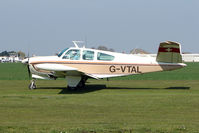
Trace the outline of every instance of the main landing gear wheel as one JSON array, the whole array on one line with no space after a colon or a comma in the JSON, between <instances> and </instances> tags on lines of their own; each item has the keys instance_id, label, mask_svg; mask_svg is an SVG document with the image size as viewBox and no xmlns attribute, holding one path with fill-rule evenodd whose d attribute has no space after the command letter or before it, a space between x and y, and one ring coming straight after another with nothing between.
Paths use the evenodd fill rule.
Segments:
<instances>
[{"instance_id":1,"label":"main landing gear wheel","mask_svg":"<svg viewBox=\"0 0 199 133\"><path fill-rule=\"evenodd\" d=\"M77 88L84 88L85 87L85 83L82 79L77 86Z\"/></svg>"},{"instance_id":2,"label":"main landing gear wheel","mask_svg":"<svg viewBox=\"0 0 199 133\"><path fill-rule=\"evenodd\" d=\"M36 89L36 87L35 80L32 80L29 86L29 89L32 90Z\"/></svg>"},{"instance_id":3,"label":"main landing gear wheel","mask_svg":"<svg viewBox=\"0 0 199 133\"><path fill-rule=\"evenodd\" d=\"M80 77L72 77L71 75L71 78L67 77L68 79L68 88L67 86L68 89L73 91L74 90L81 89L85 87L86 80L89 78L86 76L82 76L80 81L79 78ZM72 79L74 80L71 80Z\"/></svg>"},{"instance_id":4,"label":"main landing gear wheel","mask_svg":"<svg viewBox=\"0 0 199 133\"><path fill-rule=\"evenodd\" d=\"M86 80L87 82L88 77L84 76L80 79L82 80L78 83L77 87L80 88L84 88L85 86Z\"/></svg>"},{"instance_id":5,"label":"main landing gear wheel","mask_svg":"<svg viewBox=\"0 0 199 133\"><path fill-rule=\"evenodd\" d=\"M73 87L69 86L67 88L72 91L75 90L77 90L77 87Z\"/></svg>"},{"instance_id":6,"label":"main landing gear wheel","mask_svg":"<svg viewBox=\"0 0 199 133\"><path fill-rule=\"evenodd\" d=\"M72 91L75 90L82 88L86 87L85 86L85 82L82 80L81 80L76 87L68 86L68 89Z\"/></svg>"}]
</instances>

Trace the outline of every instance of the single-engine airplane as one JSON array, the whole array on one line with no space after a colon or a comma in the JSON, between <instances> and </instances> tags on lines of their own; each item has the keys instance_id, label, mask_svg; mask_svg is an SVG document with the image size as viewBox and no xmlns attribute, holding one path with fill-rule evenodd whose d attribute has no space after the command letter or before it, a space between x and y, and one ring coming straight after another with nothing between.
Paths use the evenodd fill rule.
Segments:
<instances>
[{"instance_id":1,"label":"single-engine airplane","mask_svg":"<svg viewBox=\"0 0 199 133\"><path fill-rule=\"evenodd\" d=\"M107 78L123 76L153 72L164 71L168 71L178 69L186 66L186 64L182 63L181 47L180 43L168 41L160 43L158 53L156 58L150 57L143 57L136 55L119 53L99 50L91 49L83 47L79 47L76 41L73 41L75 47L66 48L62 51L56 56L33 57L24 59L21 63L27 64L29 74L32 78L31 82L29 86L30 89L36 89L35 79L41 79L54 80L58 78L65 78L67 82L69 89L81 88L85 86L85 83L88 78L100 79Z\"/></svg>"}]
</instances>

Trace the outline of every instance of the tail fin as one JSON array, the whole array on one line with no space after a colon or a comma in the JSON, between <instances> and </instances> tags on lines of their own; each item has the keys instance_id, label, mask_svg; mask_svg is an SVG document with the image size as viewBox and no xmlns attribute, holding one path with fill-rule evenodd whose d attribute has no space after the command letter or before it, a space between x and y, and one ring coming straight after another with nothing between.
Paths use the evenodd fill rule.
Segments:
<instances>
[{"instance_id":1,"label":"tail fin","mask_svg":"<svg viewBox=\"0 0 199 133\"><path fill-rule=\"evenodd\" d=\"M181 45L180 44L176 42L167 41L165 42L160 43L160 44L157 57L156 60L158 62L173 63L182 63L181 47Z\"/></svg>"}]
</instances>

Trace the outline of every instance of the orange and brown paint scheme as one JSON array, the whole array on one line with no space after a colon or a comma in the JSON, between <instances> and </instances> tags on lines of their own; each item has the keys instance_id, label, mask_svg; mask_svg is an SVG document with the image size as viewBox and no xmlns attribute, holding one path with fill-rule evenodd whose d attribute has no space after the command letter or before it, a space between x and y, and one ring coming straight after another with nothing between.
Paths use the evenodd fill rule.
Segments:
<instances>
[{"instance_id":1,"label":"orange and brown paint scheme","mask_svg":"<svg viewBox=\"0 0 199 133\"><path fill-rule=\"evenodd\" d=\"M93 78L97 79L115 77L120 76L124 76L136 74L142 74L152 72L173 70L181 68L186 66L182 61L181 51L181 47L179 43L167 41L167 42L160 43L157 56L156 58L148 57L149 56L142 57L144 56L126 54L113 52L104 51L84 48L79 48L76 44L76 47L72 47L63 51L59 56L41 57L36 57L28 58L22 62L27 64L33 79L46 79L66 78L68 87L73 89L77 87L84 87L85 83L88 78ZM36 88L35 80L33 80L28 88L32 89ZM72 58L76 56L77 58Z\"/></svg>"}]
</instances>

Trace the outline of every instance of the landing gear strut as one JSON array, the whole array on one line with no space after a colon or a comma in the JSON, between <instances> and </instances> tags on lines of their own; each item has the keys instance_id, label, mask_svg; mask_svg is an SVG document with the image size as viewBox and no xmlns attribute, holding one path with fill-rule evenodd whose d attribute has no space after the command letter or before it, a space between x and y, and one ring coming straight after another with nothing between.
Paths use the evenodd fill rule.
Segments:
<instances>
[{"instance_id":1,"label":"landing gear strut","mask_svg":"<svg viewBox=\"0 0 199 133\"><path fill-rule=\"evenodd\" d=\"M29 89L32 90L36 89L36 86L34 78L32 81L31 79L31 82L29 86Z\"/></svg>"},{"instance_id":2,"label":"landing gear strut","mask_svg":"<svg viewBox=\"0 0 199 133\"><path fill-rule=\"evenodd\" d=\"M78 83L77 87L80 88L84 88L85 86L86 80L87 82L88 77L82 77L80 82Z\"/></svg>"},{"instance_id":3,"label":"landing gear strut","mask_svg":"<svg viewBox=\"0 0 199 133\"><path fill-rule=\"evenodd\" d=\"M73 87L75 86L72 86L68 85L68 89L71 90L75 90L80 88L84 88L85 86L86 80L87 82L88 77L84 76L82 77L81 78L81 79L77 85L78 86Z\"/></svg>"},{"instance_id":4,"label":"landing gear strut","mask_svg":"<svg viewBox=\"0 0 199 133\"><path fill-rule=\"evenodd\" d=\"M85 86L85 84L88 78L87 76L82 76L80 81L77 86L77 88L84 88Z\"/></svg>"}]
</instances>

